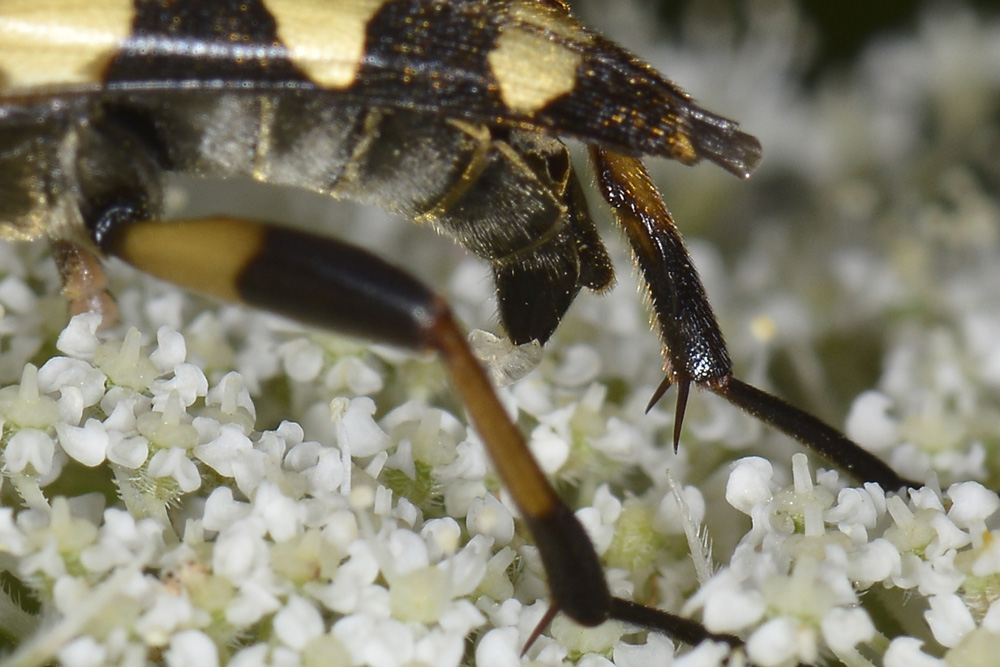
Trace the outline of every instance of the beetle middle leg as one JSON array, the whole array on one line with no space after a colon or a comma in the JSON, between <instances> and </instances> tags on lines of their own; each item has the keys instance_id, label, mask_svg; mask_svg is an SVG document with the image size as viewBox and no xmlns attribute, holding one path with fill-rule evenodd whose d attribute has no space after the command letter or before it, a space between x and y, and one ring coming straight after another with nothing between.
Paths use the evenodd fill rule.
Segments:
<instances>
[{"instance_id":1,"label":"beetle middle leg","mask_svg":"<svg viewBox=\"0 0 1000 667\"><path fill-rule=\"evenodd\" d=\"M107 291L107 278L100 258L87 248L67 240L52 240L51 250L58 269L63 286L63 294L69 302L71 315L87 312L99 313L102 317L101 326L105 328L116 325L118 318L118 309L115 300Z\"/></svg>"}]
</instances>

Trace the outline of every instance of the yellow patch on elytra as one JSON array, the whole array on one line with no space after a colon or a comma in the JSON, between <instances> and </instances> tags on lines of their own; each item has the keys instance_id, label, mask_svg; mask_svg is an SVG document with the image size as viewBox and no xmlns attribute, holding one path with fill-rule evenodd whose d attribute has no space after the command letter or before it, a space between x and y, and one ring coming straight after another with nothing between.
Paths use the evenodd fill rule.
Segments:
<instances>
[{"instance_id":1,"label":"yellow patch on elytra","mask_svg":"<svg viewBox=\"0 0 1000 667\"><path fill-rule=\"evenodd\" d=\"M699 158L690 136L682 132L678 132L669 139L671 157L685 164L692 164Z\"/></svg>"},{"instance_id":2,"label":"yellow patch on elytra","mask_svg":"<svg viewBox=\"0 0 1000 667\"><path fill-rule=\"evenodd\" d=\"M135 11L133 0L1 0L0 5L0 93L49 86L99 84L104 67L117 52L131 32Z\"/></svg>"},{"instance_id":3,"label":"yellow patch on elytra","mask_svg":"<svg viewBox=\"0 0 1000 667\"><path fill-rule=\"evenodd\" d=\"M329 88L340 89L351 86L359 70L365 49L366 29L371 19L386 0L341 0L334 2L327 0L264 0L264 4L276 20L278 36L287 48L295 64L318 85Z\"/></svg>"},{"instance_id":4,"label":"yellow patch on elytra","mask_svg":"<svg viewBox=\"0 0 1000 667\"><path fill-rule=\"evenodd\" d=\"M529 113L538 110L554 99L572 90L576 83L576 71L582 60L582 51L591 40L589 35L566 14L548 6L520 2L510 6L506 22L493 50L488 54L487 59L504 103L512 110Z\"/></svg>"},{"instance_id":5,"label":"yellow patch on elytra","mask_svg":"<svg viewBox=\"0 0 1000 667\"><path fill-rule=\"evenodd\" d=\"M529 26L542 30L567 42L575 42L581 46L585 46L591 43L592 39L589 33L566 12L554 7L529 1L513 2L508 9L506 19L507 25L516 25Z\"/></svg>"}]
</instances>

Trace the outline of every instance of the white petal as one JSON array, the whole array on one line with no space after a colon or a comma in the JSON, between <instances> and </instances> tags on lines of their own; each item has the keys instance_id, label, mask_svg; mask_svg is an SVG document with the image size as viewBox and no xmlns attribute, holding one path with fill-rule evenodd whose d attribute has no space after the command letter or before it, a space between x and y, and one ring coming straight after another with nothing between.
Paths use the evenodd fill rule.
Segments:
<instances>
[{"instance_id":1,"label":"white petal","mask_svg":"<svg viewBox=\"0 0 1000 667\"><path fill-rule=\"evenodd\" d=\"M60 423L55 424L60 446L68 455L85 466L92 467L96 466L105 460L106 453L110 438L102 423L93 418L88 420L83 427L78 427Z\"/></svg>"},{"instance_id":2,"label":"white petal","mask_svg":"<svg viewBox=\"0 0 1000 667\"><path fill-rule=\"evenodd\" d=\"M196 630L185 630L173 635L164 656L169 667L216 667L219 663L218 649L213 641L203 632Z\"/></svg>"},{"instance_id":3,"label":"white petal","mask_svg":"<svg viewBox=\"0 0 1000 667\"><path fill-rule=\"evenodd\" d=\"M291 648L298 650L303 649L309 642L323 634L325 629L323 620L319 612L313 604L298 596L292 596L284 607L278 611L273 620L273 626L278 639Z\"/></svg>"}]
</instances>

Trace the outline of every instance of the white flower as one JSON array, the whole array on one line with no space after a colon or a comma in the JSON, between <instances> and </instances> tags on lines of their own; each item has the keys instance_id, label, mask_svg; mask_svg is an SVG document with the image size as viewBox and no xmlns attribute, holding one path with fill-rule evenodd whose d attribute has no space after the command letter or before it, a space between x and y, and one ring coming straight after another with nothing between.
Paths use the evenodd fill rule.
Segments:
<instances>
[{"instance_id":1,"label":"white flower","mask_svg":"<svg viewBox=\"0 0 1000 667\"><path fill-rule=\"evenodd\" d=\"M202 632L195 630L186 630L178 633L173 636L164 654L165 661L169 667L216 667L219 663L218 649L213 641Z\"/></svg>"},{"instance_id":2,"label":"white flower","mask_svg":"<svg viewBox=\"0 0 1000 667\"><path fill-rule=\"evenodd\" d=\"M262 519L269 535L275 542L281 542L291 538L302 530L306 516L306 507L290 497L282 493L274 484L265 482L258 486L257 491L253 499L253 510L252 515Z\"/></svg>"},{"instance_id":3,"label":"white flower","mask_svg":"<svg viewBox=\"0 0 1000 667\"><path fill-rule=\"evenodd\" d=\"M747 654L755 663L765 667L777 666L795 660L810 662L816 659L815 643L808 629L797 624L793 619L786 617L779 617L766 622L749 637L746 646Z\"/></svg>"},{"instance_id":4,"label":"white flower","mask_svg":"<svg viewBox=\"0 0 1000 667\"><path fill-rule=\"evenodd\" d=\"M311 641L322 635L324 631L324 621L315 606L300 596L291 596L283 608L276 613L274 619L274 628L277 638L288 646L296 650L301 650Z\"/></svg>"},{"instance_id":5,"label":"white flower","mask_svg":"<svg viewBox=\"0 0 1000 667\"><path fill-rule=\"evenodd\" d=\"M874 637L875 627L867 612L860 608L849 608L835 607L824 616L821 623L821 629L827 645L838 655L845 654L852 651L860 643L869 641Z\"/></svg>"},{"instance_id":6,"label":"white flower","mask_svg":"<svg viewBox=\"0 0 1000 667\"><path fill-rule=\"evenodd\" d=\"M251 506L247 503L234 500L233 492L231 488L223 486L214 489L206 501L202 521L205 528L209 530L220 531L249 516L252 510Z\"/></svg>"},{"instance_id":7,"label":"white flower","mask_svg":"<svg viewBox=\"0 0 1000 667\"><path fill-rule=\"evenodd\" d=\"M144 641L154 646L162 646L170 642L175 632L193 624L202 625L208 622L207 615L195 608L187 597L167 594L160 594L155 596L147 610L135 621L135 629L142 637Z\"/></svg>"},{"instance_id":8,"label":"white flower","mask_svg":"<svg viewBox=\"0 0 1000 667\"><path fill-rule=\"evenodd\" d=\"M374 401L367 397L359 397L345 402L337 398L331 405L331 416L337 428L337 441L342 448L348 449L353 457L366 457L385 450L391 443L387 434L381 430L372 417L376 411Z\"/></svg>"},{"instance_id":9,"label":"white flower","mask_svg":"<svg viewBox=\"0 0 1000 667\"><path fill-rule=\"evenodd\" d=\"M5 473L10 474L22 473L31 470L44 478L52 469L55 452L55 444L52 439L47 433L34 429L23 429L14 434L9 440L4 451L4 461L3 468Z\"/></svg>"},{"instance_id":10,"label":"white flower","mask_svg":"<svg viewBox=\"0 0 1000 667\"><path fill-rule=\"evenodd\" d=\"M227 577L235 583L245 582L268 565L268 545L263 539L265 527L260 518L251 516L227 527L228 529L220 533L213 551L213 571Z\"/></svg>"},{"instance_id":11,"label":"white flower","mask_svg":"<svg viewBox=\"0 0 1000 667\"><path fill-rule=\"evenodd\" d=\"M227 622L238 628L246 628L256 623L280 609L282 605L277 595L265 585L255 579L250 579L239 582L239 591L225 607L225 617Z\"/></svg>"},{"instance_id":12,"label":"white flower","mask_svg":"<svg viewBox=\"0 0 1000 667\"><path fill-rule=\"evenodd\" d=\"M769 500L772 496L775 490L772 480L773 471L770 462L765 459L757 457L748 457L739 461L732 469L726 491L726 499L730 505L746 514L752 514L752 508Z\"/></svg>"},{"instance_id":13,"label":"white flower","mask_svg":"<svg viewBox=\"0 0 1000 667\"><path fill-rule=\"evenodd\" d=\"M156 452L149 461L148 468L149 475L154 478L160 477L164 478L169 477L176 482L181 491L189 493L199 488L202 482L200 475L195 465L188 456L187 450L181 447L172 447L168 449L162 449Z\"/></svg>"},{"instance_id":14,"label":"white flower","mask_svg":"<svg viewBox=\"0 0 1000 667\"><path fill-rule=\"evenodd\" d=\"M94 353L93 363L107 375L110 382L139 392L147 390L158 374L156 367L148 357L142 354L141 334L136 328L130 328L122 342L111 341L101 344Z\"/></svg>"},{"instance_id":15,"label":"white flower","mask_svg":"<svg viewBox=\"0 0 1000 667\"><path fill-rule=\"evenodd\" d=\"M884 656L884 667L945 667L947 663L943 660L931 656L921 651L922 641L913 637L904 636L893 639Z\"/></svg>"},{"instance_id":16,"label":"white flower","mask_svg":"<svg viewBox=\"0 0 1000 667\"><path fill-rule=\"evenodd\" d=\"M142 436L124 438L118 433L109 431L109 442L107 448L107 457L110 462L132 469L137 469L147 460L149 453L149 440Z\"/></svg>"},{"instance_id":17,"label":"white flower","mask_svg":"<svg viewBox=\"0 0 1000 667\"><path fill-rule=\"evenodd\" d=\"M137 523L129 513L118 509L110 508L104 511L103 522L98 531L97 542L79 551L80 563L91 572L104 573L117 566L126 565L134 561L145 550L154 544L159 549L163 548L162 531L156 520L146 518Z\"/></svg>"},{"instance_id":18,"label":"white flower","mask_svg":"<svg viewBox=\"0 0 1000 667\"><path fill-rule=\"evenodd\" d=\"M331 391L347 390L356 396L377 394L384 388L384 381L382 375L359 358L351 356L336 361L327 372L324 379L324 386Z\"/></svg>"},{"instance_id":19,"label":"white flower","mask_svg":"<svg viewBox=\"0 0 1000 667\"><path fill-rule=\"evenodd\" d=\"M504 546L512 540L514 535L514 520L509 510L491 494L487 494L472 501L466 516L466 525L469 533L474 535L478 534L492 537L496 546Z\"/></svg>"},{"instance_id":20,"label":"white flower","mask_svg":"<svg viewBox=\"0 0 1000 667\"><path fill-rule=\"evenodd\" d=\"M23 370L20 385L4 387L0 390L0 424L9 423L24 428L48 429L58 419L60 412L58 405L55 400L39 392L38 371L34 365L28 363Z\"/></svg>"},{"instance_id":21,"label":"white flower","mask_svg":"<svg viewBox=\"0 0 1000 667\"><path fill-rule=\"evenodd\" d=\"M160 378L152 382L150 389L153 394L153 409L162 412L166 410L166 402L176 397L184 407L189 407L200 397L204 397L208 390L208 382L203 371L196 364L182 363L171 368L174 377L168 379Z\"/></svg>"},{"instance_id":22,"label":"white flower","mask_svg":"<svg viewBox=\"0 0 1000 667\"><path fill-rule=\"evenodd\" d=\"M985 530L985 520L995 513L1000 507L1000 500L996 493L988 490L976 482L952 484L949 488L947 494L952 501L952 505L948 512L948 517L960 528L969 530L974 540L978 541L980 536Z\"/></svg>"},{"instance_id":23,"label":"white flower","mask_svg":"<svg viewBox=\"0 0 1000 667\"><path fill-rule=\"evenodd\" d=\"M766 608L766 602L761 592L753 590L746 591L735 588L721 590L713 594L706 600L704 608L703 621L712 632L729 633L738 632L756 623L762 618Z\"/></svg>"},{"instance_id":24,"label":"white flower","mask_svg":"<svg viewBox=\"0 0 1000 667\"><path fill-rule=\"evenodd\" d=\"M38 378L39 388L46 392L64 391L68 388L74 388L80 391L80 395L84 406L88 407L95 404L104 396L106 377L104 373L85 360L59 356L49 360L38 370Z\"/></svg>"},{"instance_id":25,"label":"white flower","mask_svg":"<svg viewBox=\"0 0 1000 667\"><path fill-rule=\"evenodd\" d=\"M478 667L519 667L522 663L520 656L519 636L516 628L508 627L492 629L484 635L476 647L476 663Z\"/></svg>"},{"instance_id":26,"label":"white flower","mask_svg":"<svg viewBox=\"0 0 1000 667\"><path fill-rule=\"evenodd\" d=\"M594 349L586 345L572 345L565 349L562 360L558 368L552 370L551 379L558 384L567 387L582 387L593 381L601 370L601 359Z\"/></svg>"},{"instance_id":27,"label":"white flower","mask_svg":"<svg viewBox=\"0 0 1000 667\"><path fill-rule=\"evenodd\" d=\"M890 542L883 538L878 538L867 543L862 544L850 553L847 568L847 575L862 588L866 588L877 582L896 579L900 576L902 567L901 556L897 548Z\"/></svg>"},{"instance_id":28,"label":"white flower","mask_svg":"<svg viewBox=\"0 0 1000 667\"><path fill-rule=\"evenodd\" d=\"M890 413L893 403L892 399L879 391L869 390L858 395L853 402L845 423L845 433L852 439L873 451L885 451L900 441L898 420L891 418Z\"/></svg>"},{"instance_id":29,"label":"white flower","mask_svg":"<svg viewBox=\"0 0 1000 667\"><path fill-rule=\"evenodd\" d=\"M218 383L209 389L205 397L205 407L219 406L216 418L227 423L237 422L247 435L252 430L256 417L256 409L243 377L233 371L225 375Z\"/></svg>"},{"instance_id":30,"label":"white flower","mask_svg":"<svg viewBox=\"0 0 1000 667\"><path fill-rule=\"evenodd\" d=\"M165 374L171 372L185 360L187 355L186 344L183 334L169 327L164 326L157 329L157 349L150 354L150 359L161 373Z\"/></svg>"},{"instance_id":31,"label":"white flower","mask_svg":"<svg viewBox=\"0 0 1000 667\"><path fill-rule=\"evenodd\" d=\"M371 667L402 667L412 660L415 652L415 642L412 631L407 625L393 619L372 617L367 615L355 614L343 618L334 624L333 633L346 647L355 663L371 665ZM393 641L383 641L390 636Z\"/></svg>"},{"instance_id":32,"label":"white flower","mask_svg":"<svg viewBox=\"0 0 1000 667\"><path fill-rule=\"evenodd\" d=\"M975 628L975 622L966 606L957 595L934 595L929 598L930 609L923 614L936 640L945 647L956 647L963 637Z\"/></svg>"},{"instance_id":33,"label":"white flower","mask_svg":"<svg viewBox=\"0 0 1000 667\"><path fill-rule=\"evenodd\" d=\"M195 447L193 451L194 455L221 475L228 477L234 477L234 466L242 458L253 450L253 445L249 438L236 426L226 424L219 427L217 436L210 441Z\"/></svg>"},{"instance_id":34,"label":"white flower","mask_svg":"<svg viewBox=\"0 0 1000 667\"><path fill-rule=\"evenodd\" d=\"M65 424L56 424L55 428L59 438L60 447L71 457L85 466L94 467L104 461L110 441L109 435L101 422L95 419L88 419L82 428Z\"/></svg>"},{"instance_id":35,"label":"white flower","mask_svg":"<svg viewBox=\"0 0 1000 667\"><path fill-rule=\"evenodd\" d=\"M84 360L91 360L100 343L96 333L103 317L97 313L85 313L74 316L59 336L57 342L57 349L73 358Z\"/></svg>"},{"instance_id":36,"label":"white flower","mask_svg":"<svg viewBox=\"0 0 1000 667\"><path fill-rule=\"evenodd\" d=\"M107 663L108 656L106 648L93 637L85 635L70 641L58 651L58 656L61 663L67 667L101 667Z\"/></svg>"}]
</instances>

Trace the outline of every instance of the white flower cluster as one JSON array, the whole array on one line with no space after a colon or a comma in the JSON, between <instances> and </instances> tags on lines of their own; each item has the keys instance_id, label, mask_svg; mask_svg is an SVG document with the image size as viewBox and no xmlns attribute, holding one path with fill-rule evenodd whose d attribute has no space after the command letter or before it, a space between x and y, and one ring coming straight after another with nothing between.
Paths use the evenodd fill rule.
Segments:
<instances>
[{"instance_id":1,"label":"white flower cluster","mask_svg":"<svg viewBox=\"0 0 1000 667\"><path fill-rule=\"evenodd\" d=\"M97 332L99 315L79 315L59 336L56 355L38 369L26 364L20 383L0 389L0 418L4 431L3 474L23 508L0 511L0 545L9 569L41 607L34 615L22 610L13 596L4 600L3 630L20 638L9 664L142 665L157 651L169 665L461 665L467 658L468 634L487 625L474 653L477 664L501 667L520 664L519 651L545 611L547 591L536 549L516 531L512 513L487 490L496 487L478 440L450 414L408 400L375 421L376 403L367 395L337 396L323 403L325 442L307 439L302 426L285 420L273 430L255 431L256 409L241 375L231 371L210 382L201 367L189 362L186 337L163 325L149 351L136 328L103 343ZM560 382L525 381L506 396L513 411L531 405L532 446L548 468L593 479L597 467L613 479L608 462L635 459L643 448L654 452L649 432L626 425L594 379L600 364L580 347L550 371ZM645 645L626 640L618 623L588 632L561 618L531 650L540 664L557 664L573 654L585 664L604 664L612 654L622 666L669 659L673 645L657 640ZM649 577L654 567L653 513L624 506L603 486L593 491L594 506L579 513L601 551ZM357 356L339 356L297 335L273 350L302 381L378 392L384 385L384 369ZM624 569L616 574L616 591L626 595L634 588ZM638 518L624 536L614 525L630 513ZM306 402L305 421L317 421L317 403ZM119 499L108 506L108 473ZM78 479L71 495L51 490Z\"/></svg>"},{"instance_id":2,"label":"white flower cluster","mask_svg":"<svg viewBox=\"0 0 1000 667\"><path fill-rule=\"evenodd\" d=\"M621 287L608 299L579 298L546 350L515 350L479 334L474 343L498 382L510 382L538 362L538 369L500 391L536 456L583 523L602 557L613 593L699 619L713 631L738 634L747 644L736 656L717 643L682 649L665 637L612 623L586 630L559 616L522 658L522 647L549 605L541 563L435 362L319 334L237 308L196 305L178 293L136 278L115 288L125 325L99 334L93 316L77 316L66 328L54 270L37 246L0 246L0 424L0 565L7 574L0 595L0 629L14 648L0 665L332 665L384 667L663 666L840 664L911 667L991 665L1000 649L1000 502L989 488L1000 485L1000 228L997 100L1000 28L958 11L924 19L913 38L884 41L863 57L849 87L825 86L806 101L786 83L802 36L793 3L778 1L753 14L746 54L721 49L661 63L678 81L710 81L737 92L727 111L762 138L768 160L748 186L705 169L674 172L670 203L715 212L730 193L780 175L809 200L808 219L774 208L739 225L754 227L753 241L733 250L723 238L690 244L744 380L767 387L780 357L813 407L845 411L827 387L876 347L881 365L854 388L846 432L927 487L897 495L811 468L768 429L710 394L692 395L679 454L671 452L671 395L646 415L645 404L661 377L659 356L640 301ZM456 310L472 322L492 308L481 266L467 262L449 270ZM396 240L391 230L377 238L381 249L425 247ZM732 462L736 449L779 454ZM706 71L678 71L688 61Z\"/></svg>"},{"instance_id":3,"label":"white flower cluster","mask_svg":"<svg viewBox=\"0 0 1000 667\"><path fill-rule=\"evenodd\" d=\"M37 595L52 626L6 599L5 629L24 638L10 664L142 664L157 650L170 665L460 665L467 661L466 636L477 631L476 664L491 667L516 666L521 646L546 608L543 576L533 546L516 535L512 513L486 490L495 485L476 439L448 414L407 402L374 421L375 403L367 396L333 398L325 410L334 435L328 443L305 439L302 427L288 421L269 431L254 431L255 407L239 374L229 372L213 383L187 359L185 337L164 326L148 354L134 328L120 341L100 342L95 315L75 317L57 341L62 352L39 369L26 365L20 383L0 390L0 415L5 431L4 474L27 508L0 512L0 549L12 560L7 567ZM694 486L676 491L667 479L622 503L605 484L577 492L591 504L577 512L606 562L615 594L659 599L703 619L709 630L747 635L746 656L757 665L787 665L833 655L846 664L927 665L968 664L1000 648L1000 532L986 526L1000 505L997 496L973 481L889 497L877 486L846 488L836 473L826 472L814 484L803 455L794 456L792 486L783 489L765 459L745 458L730 473L724 500L752 520L726 567L710 578L711 564L694 575L680 536L694 525L693 550L709 560L696 540L707 502ZM601 363L583 347L569 347L558 363L549 363L505 393L510 407L532 424L532 449L550 472L585 485L628 471L685 470L685 462L651 442L670 422L656 411L648 420L606 404L606 387L595 381ZM584 665L717 664L728 652L709 644L676 658L672 644L655 635L640 641L616 623L585 630L560 617L531 650L537 664L558 664L569 657ZM886 637L878 610L904 601L897 591L912 591L934 639L949 651L943 660L926 654L915 636ZM121 504L110 508L99 494L51 497L47 487L82 468L111 471ZM341 374L349 359L359 386L382 389L382 373L359 357L323 358L308 378ZM317 342L295 337L279 347L293 369ZM393 493L393 480L421 505ZM446 515L431 519L436 502Z\"/></svg>"},{"instance_id":4,"label":"white flower cluster","mask_svg":"<svg viewBox=\"0 0 1000 667\"><path fill-rule=\"evenodd\" d=\"M399 432L415 431L395 448L398 459L420 436L440 444L439 424L409 423L413 413L426 421L430 417L405 405L387 416L388 434L373 421L374 403L365 397L335 401L330 414L339 436L334 446L304 440L302 427L288 421L268 432L254 432L255 408L240 376L231 372L210 386L201 369L187 362L184 337L161 327L156 348L147 355L134 328L120 342L101 343L95 334L99 316L81 315L61 334L58 346L67 356L52 357L40 370L27 365L20 383L0 391L0 414L5 430L4 473L29 509L3 509L0 549L12 559L7 568L29 585L43 606L39 619L15 613L27 627L10 664L45 664L55 657L65 665L143 664L154 649L171 665L284 664L458 665L465 651L465 638L485 617L467 597L479 588L510 593L504 572L514 556L501 550L515 537L511 513L480 490L467 500L464 527L451 517L423 520L421 511L374 480L383 467L394 464L385 452ZM105 467L112 472L123 506L106 508L99 494L47 499L45 488L73 466ZM452 442L453 477L485 468L478 448ZM49 615L61 618L53 628L37 624ZM368 462L365 469L355 469L351 456Z\"/></svg>"},{"instance_id":5,"label":"white flower cluster","mask_svg":"<svg viewBox=\"0 0 1000 667\"><path fill-rule=\"evenodd\" d=\"M814 484L804 454L793 455L793 485L783 488L774 480L771 463L761 458L745 458L733 468L726 491L727 502L750 517L753 525L738 545L728 565L690 599L685 611L701 610L705 624L716 632L740 633L753 628L746 645L747 656L757 665L815 664L826 650L846 665L870 665L873 654L887 667L986 664L1000 647L1000 604L995 604L1000 585L1000 530L987 530L987 522L1000 508L1000 497L975 482L955 483L945 492L929 487L887 497L880 487L870 483L861 488L845 488L835 471L823 473ZM922 613L936 641L949 650L941 660L920 652L921 641L913 637L885 637L872 617L882 604L907 604L899 591L911 591L928 600L929 609L911 600L916 613Z\"/></svg>"}]
</instances>

